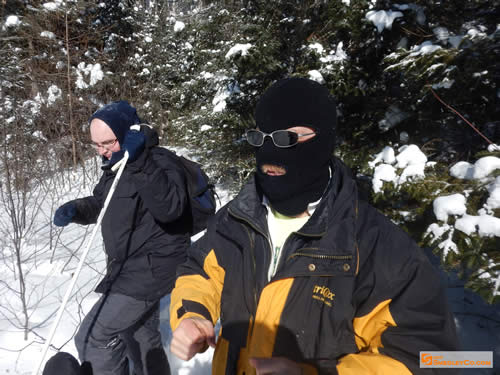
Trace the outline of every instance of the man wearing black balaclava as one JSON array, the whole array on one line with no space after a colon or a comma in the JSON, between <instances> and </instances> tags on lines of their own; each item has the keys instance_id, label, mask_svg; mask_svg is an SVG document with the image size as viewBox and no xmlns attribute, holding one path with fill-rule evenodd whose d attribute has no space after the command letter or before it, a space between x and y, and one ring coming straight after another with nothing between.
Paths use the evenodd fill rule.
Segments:
<instances>
[{"instance_id":1,"label":"man wearing black balaclava","mask_svg":"<svg viewBox=\"0 0 500 375\"><path fill-rule=\"evenodd\" d=\"M255 147L256 171L234 199L219 210L204 236L192 246L186 263L178 268L176 285L172 293L170 317L173 331L171 351L181 359L188 360L211 345L216 347L212 364L212 374L340 374L420 374L419 351L457 351L457 340L454 323L438 276L417 245L401 230L365 202L358 199L357 187L347 167L334 156L336 113L335 101L324 86L305 78L288 78L275 83L261 96L256 111L256 127L246 133L247 142ZM213 329L218 320L221 326L217 340Z\"/></svg>"},{"instance_id":2,"label":"man wearing black balaclava","mask_svg":"<svg viewBox=\"0 0 500 375\"><path fill-rule=\"evenodd\" d=\"M267 137L262 146L255 148L257 166L257 183L274 208L279 212L288 216L295 216L305 212L309 203L320 199L328 183L330 171L330 161L333 151L335 137L336 115L335 101L329 95L328 90L315 82L301 79L292 79L279 82L267 91L260 100L256 112L257 130L269 134L277 130L294 129L300 134L311 134L298 139L298 143L292 147L278 147L273 143L271 138Z\"/></svg>"}]
</instances>

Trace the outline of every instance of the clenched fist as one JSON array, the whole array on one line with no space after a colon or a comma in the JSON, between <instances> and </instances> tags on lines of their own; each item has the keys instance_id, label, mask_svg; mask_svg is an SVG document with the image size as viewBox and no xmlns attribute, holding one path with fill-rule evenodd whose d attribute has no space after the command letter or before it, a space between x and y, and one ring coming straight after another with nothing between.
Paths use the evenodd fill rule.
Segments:
<instances>
[{"instance_id":1,"label":"clenched fist","mask_svg":"<svg viewBox=\"0 0 500 375\"><path fill-rule=\"evenodd\" d=\"M197 318L193 317L184 319L173 333L173 338L170 347L171 352L181 359L186 361L191 359L195 354L203 352L209 347L207 346L215 347L215 332L212 322L203 318Z\"/></svg>"}]
</instances>

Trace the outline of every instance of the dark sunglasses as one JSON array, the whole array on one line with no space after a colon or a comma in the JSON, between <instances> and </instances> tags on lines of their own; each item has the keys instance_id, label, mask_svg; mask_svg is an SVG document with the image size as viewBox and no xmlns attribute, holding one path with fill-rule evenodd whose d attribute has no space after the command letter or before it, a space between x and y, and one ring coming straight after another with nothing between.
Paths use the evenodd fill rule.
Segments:
<instances>
[{"instance_id":1,"label":"dark sunglasses","mask_svg":"<svg viewBox=\"0 0 500 375\"><path fill-rule=\"evenodd\" d=\"M246 131L246 139L249 144L253 146L258 147L262 146L266 137L270 137L276 147L285 148L291 147L297 144L300 137L318 134L315 132L307 133L303 134L299 134L293 131L287 130L277 130L272 132L268 134L256 129Z\"/></svg>"}]
</instances>

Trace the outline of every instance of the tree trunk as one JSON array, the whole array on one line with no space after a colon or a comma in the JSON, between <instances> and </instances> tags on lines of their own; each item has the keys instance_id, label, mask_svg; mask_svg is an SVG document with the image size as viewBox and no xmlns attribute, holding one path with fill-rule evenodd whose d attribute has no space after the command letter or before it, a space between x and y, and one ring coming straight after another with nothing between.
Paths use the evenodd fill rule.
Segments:
<instances>
[{"instance_id":1,"label":"tree trunk","mask_svg":"<svg viewBox=\"0 0 500 375\"><path fill-rule=\"evenodd\" d=\"M69 38L68 15L66 9L65 18L65 35L67 62L67 90L69 121L71 135L72 141L72 149L73 167L76 168L77 162L77 152L76 148L77 140L77 136L76 132L74 128L74 124L72 110L72 102L71 79L71 62L70 53Z\"/></svg>"}]
</instances>

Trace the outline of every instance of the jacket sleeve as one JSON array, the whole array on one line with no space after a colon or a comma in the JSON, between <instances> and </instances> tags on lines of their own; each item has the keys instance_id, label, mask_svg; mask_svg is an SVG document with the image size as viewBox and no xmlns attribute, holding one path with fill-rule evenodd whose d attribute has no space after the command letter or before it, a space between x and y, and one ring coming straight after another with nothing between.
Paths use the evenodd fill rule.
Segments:
<instances>
[{"instance_id":1,"label":"jacket sleeve","mask_svg":"<svg viewBox=\"0 0 500 375\"><path fill-rule=\"evenodd\" d=\"M192 245L188 252L188 258L186 262L177 268L177 279L171 295L170 316L170 320L172 331L174 331L182 320L186 318L195 316L202 317L211 321L215 326L220 314L220 301L225 275L225 270L219 265L215 251L208 246L207 235L206 235Z\"/></svg>"},{"instance_id":2,"label":"jacket sleeve","mask_svg":"<svg viewBox=\"0 0 500 375\"><path fill-rule=\"evenodd\" d=\"M368 230L359 244L360 260L360 268L357 277L357 285L353 302L356 307L356 313L353 322L356 344L360 352L339 358L337 369L339 375L412 374L450 374L455 373L455 369L428 369L420 368L419 359L421 351L450 351L459 350L459 343L452 314L449 310L444 288L437 273L421 249L401 230L384 218L378 229Z\"/></svg>"},{"instance_id":3,"label":"jacket sleeve","mask_svg":"<svg viewBox=\"0 0 500 375\"><path fill-rule=\"evenodd\" d=\"M87 197L76 199L74 201L76 208L76 215L72 218L72 222L79 224L86 225L97 223L96 222L102 208L103 202L103 191L105 182L104 175L103 175L98 183L95 187L93 191L93 195Z\"/></svg>"},{"instance_id":4,"label":"jacket sleeve","mask_svg":"<svg viewBox=\"0 0 500 375\"><path fill-rule=\"evenodd\" d=\"M83 225L87 225L96 223L98 217L101 209L101 206L98 200L93 196L87 196L89 197L80 198L73 201L76 206L76 215L72 218L72 222Z\"/></svg>"},{"instance_id":5,"label":"jacket sleeve","mask_svg":"<svg viewBox=\"0 0 500 375\"><path fill-rule=\"evenodd\" d=\"M187 192L184 180L184 175L181 167L177 165L164 154L160 154L154 158L153 150L148 150L136 161L127 166L125 171L130 175L145 206L150 214L160 223L168 223L179 219L183 214L188 204Z\"/></svg>"}]
</instances>

